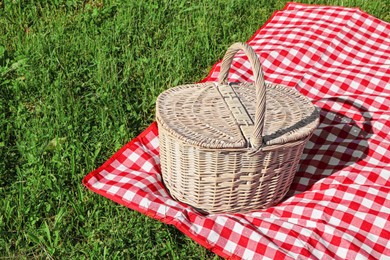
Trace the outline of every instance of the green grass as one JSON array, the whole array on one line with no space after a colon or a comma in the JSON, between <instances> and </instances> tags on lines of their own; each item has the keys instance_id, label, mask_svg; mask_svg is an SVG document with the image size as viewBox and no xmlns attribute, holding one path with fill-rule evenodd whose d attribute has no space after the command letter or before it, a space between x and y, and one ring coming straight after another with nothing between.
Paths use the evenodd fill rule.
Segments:
<instances>
[{"instance_id":1,"label":"green grass","mask_svg":"<svg viewBox=\"0 0 390 260\"><path fill-rule=\"evenodd\" d=\"M195 243L175 229L117 204L84 188L80 182L86 174L99 166L117 150L147 127L154 120L154 106L157 95L166 89L179 84L199 81L206 76L214 63L220 59L229 45L237 41L246 41L271 15L273 11L283 8L286 1L205 0L193 1L138 1L24 0L0 1L0 258L88 258L203 259L219 258ZM351 1L303 1L334 5L357 6L382 19L390 21L389 0L369 1L361 0Z\"/></svg>"}]
</instances>

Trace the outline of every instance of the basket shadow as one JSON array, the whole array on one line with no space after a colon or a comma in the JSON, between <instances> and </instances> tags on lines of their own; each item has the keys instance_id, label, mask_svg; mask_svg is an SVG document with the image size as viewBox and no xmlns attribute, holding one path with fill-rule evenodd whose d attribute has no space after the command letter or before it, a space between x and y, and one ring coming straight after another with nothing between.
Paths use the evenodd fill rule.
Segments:
<instances>
[{"instance_id":1,"label":"basket shadow","mask_svg":"<svg viewBox=\"0 0 390 260\"><path fill-rule=\"evenodd\" d=\"M363 160L367 157L369 151L368 140L373 135L373 130L370 113L365 107L351 100L336 97L321 100L324 104L320 111L320 124L306 145L296 174L289 191L285 197L284 200L292 196L305 191L311 188L318 181L357 163ZM340 106L347 109L341 114L333 109Z\"/></svg>"}]
</instances>

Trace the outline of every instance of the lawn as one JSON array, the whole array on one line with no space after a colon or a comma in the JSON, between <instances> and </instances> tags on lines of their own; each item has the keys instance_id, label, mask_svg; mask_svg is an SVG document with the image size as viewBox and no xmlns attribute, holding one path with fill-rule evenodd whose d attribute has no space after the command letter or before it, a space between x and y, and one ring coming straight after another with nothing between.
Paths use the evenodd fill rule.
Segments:
<instances>
[{"instance_id":1,"label":"lawn","mask_svg":"<svg viewBox=\"0 0 390 260\"><path fill-rule=\"evenodd\" d=\"M164 90L179 84L197 82L206 76L214 63L222 58L226 48L236 41L246 41L277 9L282 9L287 1L204 0L194 1L163 0L159 1L17 0L0 1L0 258L39 258L78 259L82 258L219 259L214 254L195 243L173 227L156 221L91 192L81 184L82 178L105 161L116 151L153 122L156 97ZM325 1L301 1L307 3L355 6L383 20L390 21L390 6L387 0Z\"/></svg>"}]
</instances>

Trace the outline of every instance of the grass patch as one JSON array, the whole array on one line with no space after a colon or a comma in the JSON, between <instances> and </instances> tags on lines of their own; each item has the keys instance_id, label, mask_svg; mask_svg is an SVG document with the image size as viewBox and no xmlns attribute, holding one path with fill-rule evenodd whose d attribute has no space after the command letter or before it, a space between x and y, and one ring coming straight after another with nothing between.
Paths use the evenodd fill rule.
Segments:
<instances>
[{"instance_id":1,"label":"grass patch","mask_svg":"<svg viewBox=\"0 0 390 260\"><path fill-rule=\"evenodd\" d=\"M81 183L82 177L100 165L122 146L137 135L153 121L155 101L160 92L175 85L199 81L206 76L214 63L222 57L226 48L235 41L246 41L277 9L281 9L287 1L248 1L242 0L194 1L91 1L66 0L45 1L9 0L0 2L0 248L0 256L15 258L105 258L186 259L217 259L215 255L193 242L174 228L139 214L85 189ZM304 3L356 6L384 20L390 21L388 0L370 1L303 1Z\"/></svg>"}]
</instances>

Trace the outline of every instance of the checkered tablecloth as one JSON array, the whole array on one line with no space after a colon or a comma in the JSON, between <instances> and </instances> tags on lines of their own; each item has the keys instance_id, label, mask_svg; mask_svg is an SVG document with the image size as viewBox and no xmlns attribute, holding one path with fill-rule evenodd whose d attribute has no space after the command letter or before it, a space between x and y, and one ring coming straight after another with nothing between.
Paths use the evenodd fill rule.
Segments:
<instances>
[{"instance_id":1,"label":"checkered tablecloth","mask_svg":"<svg viewBox=\"0 0 390 260\"><path fill-rule=\"evenodd\" d=\"M321 123L305 148L296 177L285 200L274 207L245 214L227 214L203 216L188 206L172 199L163 186L160 173L158 129L155 123L121 149L102 166L85 177L83 183L91 190L116 202L168 224L172 224L195 241L219 255L228 258L259 259L301 258L322 259L369 259L390 258L390 47L390 25L355 8L324 6L315 6L290 3L281 11L276 12L269 20L248 42L259 55L265 72L265 81L287 85L294 88L311 99L314 104L321 109ZM232 66L230 81L251 81L252 73L249 62L243 54L237 54ZM216 81L221 66L218 62L204 81Z\"/></svg>"}]
</instances>

